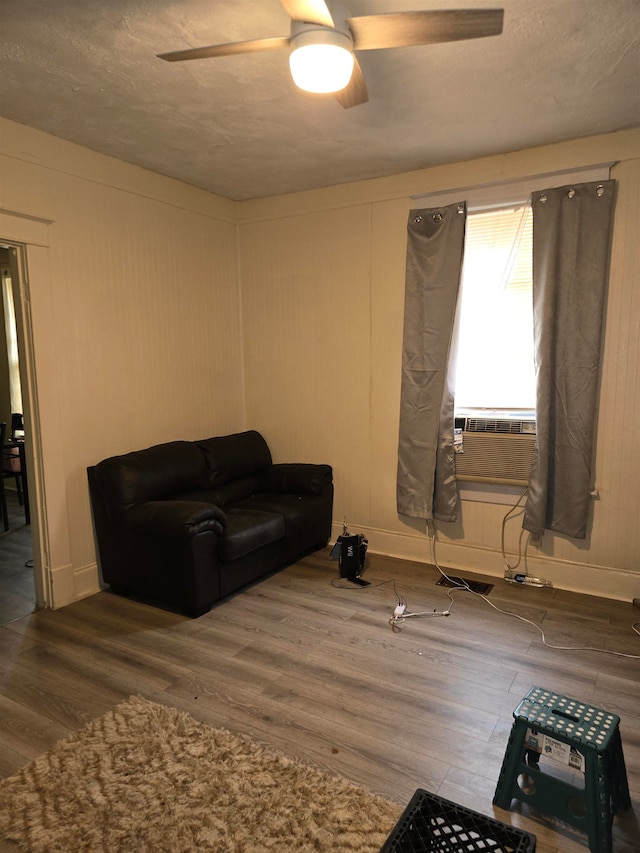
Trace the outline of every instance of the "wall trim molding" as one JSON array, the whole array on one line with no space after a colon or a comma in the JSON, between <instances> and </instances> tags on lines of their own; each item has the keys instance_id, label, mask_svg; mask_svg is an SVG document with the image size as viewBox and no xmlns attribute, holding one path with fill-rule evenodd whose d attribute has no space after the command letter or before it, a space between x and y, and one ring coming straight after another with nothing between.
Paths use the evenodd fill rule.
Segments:
<instances>
[{"instance_id":1,"label":"wall trim molding","mask_svg":"<svg viewBox=\"0 0 640 853\"><path fill-rule=\"evenodd\" d=\"M22 211L0 208L0 235L5 242L14 242L48 248L50 243L49 232L49 227L54 221Z\"/></svg>"},{"instance_id":2,"label":"wall trim molding","mask_svg":"<svg viewBox=\"0 0 640 853\"><path fill-rule=\"evenodd\" d=\"M238 218L238 202L134 164L92 150L80 145L0 116L1 139L0 154L12 159L17 162L44 168L67 176L103 186L111 190L117 190L235 225Z\"/></svg>"}]
</instances>

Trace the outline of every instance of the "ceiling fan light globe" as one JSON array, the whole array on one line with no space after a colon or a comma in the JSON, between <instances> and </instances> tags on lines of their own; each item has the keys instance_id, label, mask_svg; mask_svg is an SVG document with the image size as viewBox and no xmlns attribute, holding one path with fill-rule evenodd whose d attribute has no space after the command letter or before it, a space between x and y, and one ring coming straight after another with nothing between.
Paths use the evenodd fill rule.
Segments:
<instances>
[{"instance_id":1,"label":"ceiling fan light globe","mask_svg":"<svg viewBox=\"0 0 640 853\"><path fill-rule=\"evenodd\" d=\"M346 87L350 80L353 71L354 61L350 40L339 32L323 30L311 30L303 33L293 40L289 60L292 77L296 86L305 91L316 93L331 93L339 91Z\"/></svg>"}]
</instances>

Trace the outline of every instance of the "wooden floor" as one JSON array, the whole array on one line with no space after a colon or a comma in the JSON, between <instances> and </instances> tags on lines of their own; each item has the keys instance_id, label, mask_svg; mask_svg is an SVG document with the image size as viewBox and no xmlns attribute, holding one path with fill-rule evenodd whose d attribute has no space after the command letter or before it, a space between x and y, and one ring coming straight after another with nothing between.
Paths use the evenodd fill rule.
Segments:
<instances>
[{"instance_id":1,"label":"wooden floor","mask_svg":"<svg viewBox=\"0 0 640 853\"><path fill-rule=\"evenodd\" d=\"M4 531L0 520L0 626L32 612L35 606L34 572L32 565L32 535L31 526L25 523L24 507L19 505L17 495L13 490L6 488L6 492L10 530Z\"/></svg>"},{"instance_id":2,"label":"wooden floor","mask_svg":"<svg viewBox=\"0 0 640 853\"><path fill-rule=\"evenodd\" d=\"M134 693L182 709L213 726L222 726L354 780L404 805L419 786L465 806L533 831L538 837L537 853L576 853L586 850L585 835L565 825L531 814L523 805L508 813L491 806L515 706L530 687L538 684L618 714L634 808L614 819L614 853L636 853L640 848L640 660L589 651L564 651L547 648L531 625L495 611L477 596L457 591L450 616L408 619L401 631L393 631L388 621L401 594L412 612L444 609L450 604L435 568L373 555L366 576L372 586L360 588L337 579L327 552L319 552L224 602L196 621L104 592L57 611L39 611L0 628L0 776L8 776L61 738ZM543 625L549 644L591 646L640 656L640 637L631 630L640 615L631 605L549 589L537 589L496 581L488 600Z\"/></svg>"}]
</instances>

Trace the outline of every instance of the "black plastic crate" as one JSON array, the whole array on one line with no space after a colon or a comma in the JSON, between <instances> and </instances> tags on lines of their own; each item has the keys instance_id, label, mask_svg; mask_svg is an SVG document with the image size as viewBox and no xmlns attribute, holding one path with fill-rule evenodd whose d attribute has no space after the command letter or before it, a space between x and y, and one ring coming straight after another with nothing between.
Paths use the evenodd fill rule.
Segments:
<instances>
[{"instance_id":1,"label":"black plastic crate","mask_svg":"<svg viewBox=\"0 0 640 853\"><path fill-rule=\"evenodd\" d=\"M537 839L534 835L468 809L418 788L380 852L382 853L477 853L535 853Z\"/></svg>"}]
</instances>

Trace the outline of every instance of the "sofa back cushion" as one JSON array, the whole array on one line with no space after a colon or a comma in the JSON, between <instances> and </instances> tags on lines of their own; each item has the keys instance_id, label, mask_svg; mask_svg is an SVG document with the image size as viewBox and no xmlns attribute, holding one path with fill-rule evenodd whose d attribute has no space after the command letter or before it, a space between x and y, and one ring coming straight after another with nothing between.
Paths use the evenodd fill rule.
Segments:
<instances>
[{"instance_id":1,"label":"sofa back cushion","mask_svg":"<svg viewBox=\"0 0 640 853\"><path fill-rule=\"evenodd\" d=\"M194 443L186 441L174 441L106 459L95 466L95 478L100 488L116 512L123 512L145 501L166 499L176 493L208 488L208 472L201 452Z\"/></svg>"},{"instance_id":2,"label":"sofa back cushion","mask_svg":"<svg viewBox=\"0 0 640 853\"><path fill-rule=\"evenodd\" d=\"M172 500L183 500L210 503L222 508L261 492L265 491L264 484L264 478L253 476L233 481L227 484L215 488L207 487L206 489L192 490L182 493L177 493L172 496Z\"/></svg>"},{"instance_id":3,"label":"sofa back cushion","mask_svg":"<svg viewBox=\"0 0 640 853\"><path fill-rule=\"evenodd\" d=\"M196 442L205 458L209 475L209 487L217 488L233 481L250 477L258 476L272 465L271 454L265 440L258 431L250 430L245 432L224 436L210 438Z\"/></svg>"}]
</instances>

